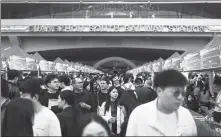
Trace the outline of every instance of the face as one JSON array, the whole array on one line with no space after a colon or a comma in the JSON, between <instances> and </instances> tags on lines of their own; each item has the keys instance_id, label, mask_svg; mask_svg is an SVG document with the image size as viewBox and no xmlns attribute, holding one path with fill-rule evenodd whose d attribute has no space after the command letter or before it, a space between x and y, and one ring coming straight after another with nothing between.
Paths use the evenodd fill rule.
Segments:
<instances>
[{"instance_id":1,"label":"face","mask_svg":"<svg viewBox=\"0 0 221 137\"><path fill-rule=\"evenodd\" d=\"M60 98L60 94L57 101L58 101L58 108L61 108L62 109L65 104L65 101Z\"/></svg>"},{"instance_id":2,"label":"face","mask_svg":"<svg viewBox=\"0 0 221 137\"><path fill-rule=\"evenodd\" d=\"M100 82L101 90L105 90L109 87L108 86L107 82L102 80L102 81Z\"/></svg>"},{"instance_id":3,"label":"face","mask_svg":"<svg viewBox=\"0 0 221 137\"><path fill-rule=\"evenodd\" d=\"M124 106L120 106L121 109L123 114L126 116L126 110Z\"/></svg>"},{"instance_id":4,"label":"face","mask_svg":"<svg viewBox=\"0 0 221 137\"><path fill-rule=\"evenodd\" d=\"M117 99L118 95L118 93L117 89L113 89L110 93L110 97L114 99Z\"/></svg>"},{"instance_id":5,"label":"face","mask_svg":"<svg viewBox=\"0 0 221 137\"><path fill-rule=\"evenodd\" d=\"M59 89L60 83L58 79L56 78L54 79L49 83L48 82L48 87L52 89L57 90Z\"/></svg>"},{"instance_id":6,"label":"face","mask_svg":"<svg viewBox=\"0 0 221 137\"><path fill-rule=\"evenodd\" d=\"M86 88L86 90L90 91L90 83Z\"/></svg>"},{"instance_id":7,"label":"face","mask_svg":"<svg viewBox=\"0 0 221 137\"><path fill-rule=\"evenodd\" d=\"M108 134L104 127L100 124L94 121L93 121L87 125L83 130L82 136L108 136Z\"/></svg>"},{"instance_id":8,"label":"face","mask_svg":"<svg viewBox=\"0 0 221 137\"><path fill-rule=\"evenodd\" d=\"M159 88L157 88L158 93L158 97L160 101L161 99L162 104L160 104L163 108L171 112L173 112L177 110L180 106L181 105L184 98L185 92L184 88L186 87L167 87L163 89Z\"/></svg>"},{"instance_id":9,"label":"face","mask_svg":"<svg viewBox=\"0 0 221 137\"><path fill-rule=\"evenodd\" d=\"M120 81L118 80L114 80L116 81L113 81L114 86L116 87L120 86Z\"/></svg>"},{"instance_id":10,"label":"face","mask_svg":"<svg viewBox=\"0 0 221 137\"><path fill-rule=\"evenodd\" d=\"M75 78L75 81L74 88L78 90L83 90L83 83L82 79L78 78Z\"/></svg>"},{"instance_id":11,"label":"face","mask_svg":"<svg viewBox=\"0 0 221 137\"><path fill-rule=\"evenodd\" d=\"M65 86L64 82L63 82L61 83L60 84L60 88L62 88L62 90Z\"/></svg>"}]
</instances>

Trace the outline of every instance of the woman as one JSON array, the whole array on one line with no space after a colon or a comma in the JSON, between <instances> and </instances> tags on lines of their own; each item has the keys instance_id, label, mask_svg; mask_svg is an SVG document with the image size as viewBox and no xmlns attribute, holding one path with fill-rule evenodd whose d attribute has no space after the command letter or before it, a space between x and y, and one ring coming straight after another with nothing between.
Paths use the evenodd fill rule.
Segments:
<instances>
[{"instance_id":1,"label":"woman","mask_svg":"<svg viewBox=\"0 0 221 137\"><path fill-rule=\"evenodd\" d=\"M130 95L126 94L125 94L120 98L119 102L119 106L120 105L125 117L124 116L124 121L121 127L120 137L121 136L126 136L127 125L128 123L129 117L132 112L134 109L135 108L138 106L138 103L132 99Z\"/></svg>"},{"instance_id":2,"label":"woman","mask_svg":"<svg viewBox=\"0 0 221 137\"><path fill-rule=\"evenodd\" d=\"M109 126L108 125L104 119L96 114L92 113L84 115L83 115L80 120L79 132L80 136L109 136L111 135Z\"/></svg>"},{"instance_id":3,"label":"woman","mask_svg":"<svg viewBox=\"0 0 221 137\"><path fill-rule=\"evenodd\" d=\"M199 102L197 98L197 97L192 94L189 94L187 100L187 108L193 110L193 111L198 112L199 108Z\"/></svg>"},{"instance_id":4,"label":"woman","mask_svg":"<svg viewBox=\"0 0 221 137\"><path fill-rule=\"evenodd\" d=\"M33 102L27 99L19 98L18 99L12 100L8 105L5 112L5 116L3 120L2 136L33 136L33 129L32 129L34 117L34 107Z\"/></svg>"},{"instance_id":5,"label":"woman","mask_svg":"<svg viewBox=\"0 0 221 137\"><path fill-rule=\"evenodd\" d=\"M118 90L116 88L112 87L111 86L108 90L108 100L106 102L102 103L102 105L100 109L100 114L108 123L112 133L116 135L119 135L121 130L121 125L124 121L124 115L119 105L119 101Z\"/></svg>"},{"instance_id":6,"label":"woman","mask_svg":"<svg viewBox=\"0 0 221 137\"><path fill-rule=\"evenodd\" d=\"M62 92L60 92L58 99L58 107L62 109L63 110L62 112L57 114L58 120L59 118L62 134L62 136L77 136L78 134L78 125L79 111L75 105L75 101L73 92L70 90L66 90Z\"/></svg>"}]
</instances>

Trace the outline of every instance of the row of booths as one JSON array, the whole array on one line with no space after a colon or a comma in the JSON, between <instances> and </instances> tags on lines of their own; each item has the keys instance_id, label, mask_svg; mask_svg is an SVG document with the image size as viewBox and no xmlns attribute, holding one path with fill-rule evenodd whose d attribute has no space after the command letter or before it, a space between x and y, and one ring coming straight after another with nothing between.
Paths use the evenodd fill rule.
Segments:
<instances>
[{"instance_id":1,"label":"row of booths","mask_svg":"<svg viewBox=\"0 0 221 137\"><path fill-rule=\"evenodd\" d=\"M213 83L214 73L218 73L221 72L221 37L215 36L214 37L214 38L204 47L195 52L191 53L189 53L185 52L184 54L180 55L176 52L171 56L168 59L164 60L161 58L155 61L143 64L143 65L128 71L128 73L132 73L135 75L140 74L138 73L146 72L154 74L163 70L170 69L175 69L181 72L187 76L189 72L202 73L206 73L209 77L209 81L210 91L213 96ZM203 116L200 114L196 112L191 111L192 114L195 120L196 119L203 121L201 122L206 122L211 128L220 133L221 133L221 124L213 121L209 121L205 120L205 116Z\"/></svg>"},{"instance_id":2,"label":"row of booths","mask_svg":"<svg viewBox=\"0 0 221 137\"><path fill-rule=\"evenodd\" d=\"M30 55L17 46L13 46L1 50L1 56L2 60L1 71L6 71L9 69L11 69L23 71L29 71L47 72L45 73L52 72L59 72L68 74L71 73L102 73L101 71L97 70L90 66L84 65L80 63L76 62L69 62L68 60L64 60L64 61L60 58L59 57L55 60L53 61L49 61L45 60L37 51L35 54Z\"/></svg>"}]
</instances>

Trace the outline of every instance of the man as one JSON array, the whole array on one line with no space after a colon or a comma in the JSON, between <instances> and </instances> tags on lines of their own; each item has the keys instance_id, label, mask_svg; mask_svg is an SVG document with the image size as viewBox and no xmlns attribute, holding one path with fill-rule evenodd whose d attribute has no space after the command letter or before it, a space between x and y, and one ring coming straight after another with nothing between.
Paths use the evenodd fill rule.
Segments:
<instances>
[{"instance_id":1,"label":"man","mask_svg":"<svg viewBox=\"0 0 221 137\"><path fill-rule=\"evenodd\" d=\"M136 89L135 91L137 95L139 103L143 104L146 103L150 102L156 99L157 95L156 91L155 91L151 88L152 84L151 80L149 80L146 82L146 86L148 87L144 87L143 82L144 81L140 78L136 78L135 81Z\"/></svg>"},{"instance_id":2,"label":"man","mask_svg":"<svg viewBox=\"0 0 221 137\"><path fill-rule=\"evenodd\" d=\"M5 79L1 78L1 125L2 125L4 117L5 111L7 107L7 105L8 105L10 101L9 96L9 89L7 81Z\"/></svg>"},{"instance_id":3,"label":"man","mask_svg":"<svg viewBox=\"0 0 221 137\"><path fill-rule=\"evenodd\" d=\"M131 74L127 74L123 77L124 85L123 83L122 87L125 91L130 90L135 90L135 87L132 81L133 81L133 75Z\"/></svg>"},{"instance_id":4,"label":"man","mask_svg":"<svg viewBox=\"0 0 221 137\"><path fill-rule=\"evenodd\" d=\"M68 90L73 90L70 86L70 77L69 79L68 75L62 75L59 77L60 81L60 85L61 91Z\"/></svg>"},{"instance_id":5,"label":"man","mask_svg":"<svg viewBox=\"0 0 221 137\"><path fill-rule=\"evenodd\" d=\"M118 90L119 98L123 95L121 94L124 94L124 90L125 89L121 88L121 86L120 80L117 76L112 79L113 83L113 86Z\"/></svg>"},{"instance_id":6,"label":"man","mask_svg":"<svg viewBox=\"0 0 221 137\"><path fill-rule=\"evenodd\" d=\"M50 109L55 113L57 113L61 111L61 109L58 109L57 104L57 102L59 94L58 90L59 88L60 83L59 80L58 76L54 74L51 74L47 75L47 76L45 80L45 85L47 86L47 90L41 93L39 97L39 100L42 105L49 108Z\"/></svg>"},{"instance_id":7,"label":"man","mask_svg":"<svg viewBox=\"0 0 221 137\"><path fill-rule=\"evenodd\" d=\"M108 90L110 82L108 78L109 77L103 77L100 82L100 88L101 88L100 92L97 93L97 105L101 106L103 102L107 101L108 94Z\"/></svg>"},{"instance_id":8,"label":"man","mask_svg":"<svg viewBox=\"0 0 221 137\"><path fill-rule=\"evenodd\" d=\"M9 70L8 73L8 79L9 93L9 98L12 99L20 97L20 95L19 88L17 83L20 75L21 73L17 70Z\"/></svg>"},{"instance_id":9,"label":"man","mask_svg":"<svg viewBox=\"0 0 221 137\"><path fill-rule=\"evenodd\" d=\"M23 84L23 87L21 91L22 93L21 97L29 99L33 101L35 110L35 112L36 110L33 124L34 122L33 128L34 136L61 136L61 130L59 121L56 115L50 110L46 107L41 105L39 101L38 102L40 91L40 84L39 80L31 78L31 79L26 80Z\"/></svg>"},{"instance_id":10,"label":"man","mask_svg":"<svg viewBox=\"0 0 221 137\"><path fill-rule=\"evenodd\" d=\"M79 109L82 114L86 114L88 113L95 112L94 107L94 101L93 97L91 93L83 90L83 82L81 78L75 78L73 82L74 82L74 86L73 84L74 89L74 93L76 101L77 104L78 102Z\"/></svg>"},{"instance_id":11,"label":"man","mask_svg":"<svg viewBox=\"0 0 221 137\"><path fill-rule=\"evenodd\" d=\"M154 101L147 103L137 107L132 113L130 117L127 129L126 136L196 136L197 134L196 125L192 116L190 112L185 108L181 106L184 96L184 89L187 83L186 78L179 72L175 70L166 70L161 72L155 77L154 82L154 86L156 89L158 96Z\"/></svg>"}]
</instances>

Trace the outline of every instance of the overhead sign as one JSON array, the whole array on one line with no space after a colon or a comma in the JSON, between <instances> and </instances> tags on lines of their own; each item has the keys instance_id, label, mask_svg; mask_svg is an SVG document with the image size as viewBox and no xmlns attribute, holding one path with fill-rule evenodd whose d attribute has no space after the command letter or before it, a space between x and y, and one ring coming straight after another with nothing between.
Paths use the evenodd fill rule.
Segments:
<instances>
[{"instance_id":1,"label":"overhead sign","mask_svg":"<svg viewBox=\"0 0 221 137\"><path fill-rule=\"evenodd\" d=\"M34 33L41 32L191 32L195 33L204 32L221 32L221 28L220 30L218 25L215 30L213 26L189 25L148 25L142 24L144 25L33 25L19 26L7 25L1 26L1 32L36 32Z\"/></svg>"}]
</instances>

